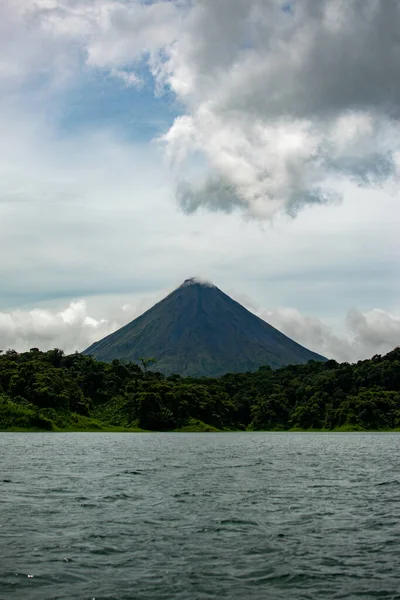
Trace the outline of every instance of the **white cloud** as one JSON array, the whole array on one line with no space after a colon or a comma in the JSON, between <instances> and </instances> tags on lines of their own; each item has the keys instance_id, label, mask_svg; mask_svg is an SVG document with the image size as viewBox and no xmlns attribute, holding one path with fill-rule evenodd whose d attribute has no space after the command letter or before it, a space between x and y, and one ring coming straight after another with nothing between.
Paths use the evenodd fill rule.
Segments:
<instances>
[{"instance_id":1,"label":"white cloud","mask_svg":"<svg viewBox=\"0 0 400 600\"><path fill-rule=\"evenodd\" d=\"M137 75L133 72L131 72L124 70L114 68L110 70L110 75L120 79L124 82L127 87L141 87L143 84L143 80Z\"/></svg>"},{"instance_id":2,"label":"white cloud","mask_svg":"<svg viewBox=\"0 0 400 600\"><path fill-rule=\"evenodd\" d=\"M338 317L334 319L336 331L342 333L334 333L332 326L327 325L324 320L310 315L305 314L297 309L280 307L272 309L266 309L261 307L246 295L232 291L232 295L235 299L249 310L288 336L304 346L324 356L338 360L354 362L358 360L369 358L378 353L384 354L400 346L400 317L387 311L376 309L363 311L359 309L352 309L348 311L345 319L340 322Z\"/></svg>"},{"instance_id":3,"label":"white cloud","mask_svg":"<svg viewBox=\"0 0 400 600\"><path fill-rule=\"evenodd\" d=\"M0 342L3 350L11 348L24 352L32 347L39 347L44 350L56 347L61 347L67 352L72 352L78 349L82 349L99 338L105 336L115 328L115 324L111 324L104 320L97 320L87 315L86 304L84 300L73 302L65 309L58 312L42 309L35 309L28 311L16 310L8 313L0 312Z\"/></svg>"},{"instance_id":4,"label":"white cloud","mask_svg":"<svg viewBox=\"0 0 400 600\"><path fill-rule=\"evenodd\" d=\"M354 349L349 336L349 331L341 337L334 334L329 326L325 325L321 320L315 317L304 315L295 309L285 308L278 308L278 309L266 311L259 311L259 316L296 341L326 357L346 361L361 358L359 351L363 352L364 348ZM368 353L362 357L367 358Z\"/></svg>"},{"instance_id":5,"label":"white cloud","mask_svg":"<svg viewBox=\"0 0 400 600\"><path fill-rule=\"evenodd\" d=\"M143 2L136 0L100 0L93 4L84 0L40 1L33 4L23 0L11 4L2 0L4 34L1 48L10 57L0 69L0 75L13 81L33 73L50 76L59 82L82 70L83 66L103 70L131 85L140 85L141 77L136 71L145 60L153 73L156 93L165 87L173 92L185 111L162 138L168 156L177 162L178 198L185 211L192 212L202 205L210 209L228 211L238 207L255 217L267 218L284 209L293 214L306 204L325 203L339 198L332 180L350 179L367 186L380 185L398 176L397 160L399 145L398 105L400 100L397 27L400 16L398 0L330 0L293 2L287 11L279 0L187 0ZM189 173L187 159L200 154L203 159L203 173L182 176L181 172Z\"/></svg>"},{"instance_id":6,"label":"white cloud","mask_svg":"<svg viewBox=\"0 0 400 600\"><path fill-rule=\"evenodd\" d=\"M259 306L291 306L303 313L326 319L345 314L349 306L358 306L364 312L375 306L396 312L400 281L398 277L399 223L396 198L377 191L360 192L354 185L344 188L344 204L303 210L296 219L276 218L273 225L244 219L234 213L228 220L224 214L202 211L190 219L176 209L173 199L172 182L155 147L127 142L111 130L83 131L61 136L42 112L29 110L26 114L18 106L1 111L0 116L0 272L2 283L0 309L9 311L14 307L46 306L50 301L113 294L145 293L180 284L186 278L199 274L227 290L234 286L255 298ZM105 313L99 312L94 318L101 320ZM216 198L222 203L224 195L220 192Z\"/></svg>"},{"instance_id":7,"label":"white cloud","mask_svg":"<svg viewBox=\"0 0 400 600\"><path fill-rule=\"evenodd\" d=\"M154 296L135 300L135 304L126 304L119 306L107 305L104 318L90 316L86 300L73 301L67 307L60 310L50 309L17 310L8 312L0 312L0 332L1 348L5 350L11 348L22 352L36 346L43 350L59 347L68 353L81 351L138 316L154 302ZM327 357L342 361L354 362L360 359L368 358L377 353L386 353L400 345L400 317L378 309L365 312L354 309L348 312L345 322L345 330L341 336L335 335L330 327L317 318L305 315L296 309L280 308L271 310L261 309L254 309L254 304L247 298L242 298L242 302L263 319L299 343Z\"/></svg>"},{"instance_id":8,"label":"white cloud","mask_svg":"<svg viewBox=\"0 0 400 600\"><path fill-rule=\"evenodd\" d=\"M349 329L353 335L353 342L355 346L363 349L363 352L374 353L384 352L391 348L400 346L400 317L386 312L382 310L377 309L364 313L358 310L353 309L348 313L346 321Z\"/></svg>"},{"instance_id":9,"label":"white cloud","mask_svg":"<svg viewBox=\"0 0 400 600\"><path fill-rule=\"evenodd\" d=\"M188 154L201 151L207 160L207 171L197 181L189 178L180 183L178 196L184 209L190 212L201 206L228 211L239 205L255 217L270 217L283 208L292 213L308 203L325 203L337 198L338 194L330 184L333 178L352 179L360 184L372 186L382 183L397 175L394 156L398 148L397 108L400 95L398 80L398 46L396 29L400 16L399 4L390 0L386 4L375 0L342 2L331 0L316 3L311 0L294 3L291 14L282 10L280 2L252 0L218 1L201 0L195 3L176 42L167 52L168 58L161 67L165 79L186 107L187 115L177 120L163 139L169 155L181 158Z\"/></svg>"},{"instance_id":10,"label":"white cloud","mask_svg":"<svg viewBox=\"0 0 400 600\"><path fill-rule=\"evenodd\" d=\"M92 23L91 35L87 43L87 64L99 68L121 67L139 60L144 56L154 57L160 50L173 42L177 34L181 16L179 9L179 2L157 2L150 4L145 4L134 0L130 2L100 2L101 10L97 8L91 13ZM62 18L59 23L62 27Z\"/></svg>"},{"instance_id":11,"label":"white cloud","mask_svg":"<svg viewBox=\"0 0 400 600\"><path fill-rule=\"evenodd\" d=\"M262 311L262 316L290 337L326 356L341 361L354 361L371 357L375 354L384 354L400 346L400 318L394 315L379 309L363 312L354 308L348 312L345 322L345 333L341 336L335 335L330 327L326 326L321 320L314 317L302 315L299 311L291 309L278 309L271 311Z\"/></svg>"}]
</instances>

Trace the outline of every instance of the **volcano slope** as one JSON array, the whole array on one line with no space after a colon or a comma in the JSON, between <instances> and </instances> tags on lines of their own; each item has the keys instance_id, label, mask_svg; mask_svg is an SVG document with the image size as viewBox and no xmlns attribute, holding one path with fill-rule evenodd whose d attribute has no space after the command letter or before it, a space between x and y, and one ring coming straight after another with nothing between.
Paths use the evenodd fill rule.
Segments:
<instances>
[{"instance_id":1,"label":"volcano slope","mask_svg":"<svg viewBox=\"0 0 400 600\"><path fill-rule=\"evenodd\" d=\"M185 376L218 376L228 373L254 371L264 365L276 368L292 364L304 364L310 360L323 361L327 359L300 345L249 311L214 285L190 278L165 298L134 320L91 346L83 352L100 361L110 362L114 359L136 363L142 358L153 358L157 360L152 369L167 375L175 373Z\"/></svg>"}]
</instances>

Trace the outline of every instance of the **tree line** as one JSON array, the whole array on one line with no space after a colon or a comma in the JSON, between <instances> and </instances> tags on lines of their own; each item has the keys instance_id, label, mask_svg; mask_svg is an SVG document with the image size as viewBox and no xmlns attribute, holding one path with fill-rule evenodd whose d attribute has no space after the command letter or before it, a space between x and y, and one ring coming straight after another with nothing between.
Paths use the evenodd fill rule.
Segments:
<instances>
[{"instance_id":1,"label":"tree line","mask_svg":"<svg viewBox=\"0 0 400 600\"><path fill-rule=\"evenodd\" d=\"M400 347L384 356L379 355L353 364L337 362L333 360L290 366L274 370L267 366L261 367L256 372L230 373L218 378L203 378L182 377L177 374L166 376L148 368L147 363L142 360L142 365L114 360L110 363L104 363L78 353L66 355L59 349L42 352L35 347L28 352L18 353L11 349L0 355L0 429L95 429L120 428L165 431L178 429L259 430L338 430L384 430L400 428Z\"/></svg>"}]
</instances>

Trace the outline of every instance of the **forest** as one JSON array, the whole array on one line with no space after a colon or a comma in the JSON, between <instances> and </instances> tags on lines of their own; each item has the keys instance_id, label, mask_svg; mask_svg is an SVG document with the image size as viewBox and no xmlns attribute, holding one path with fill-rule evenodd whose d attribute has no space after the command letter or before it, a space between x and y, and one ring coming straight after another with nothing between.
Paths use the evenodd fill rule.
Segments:
<instances>
[{"instance_id":1,"label":"forest","mask_svg":"<svg viewBox=\"0 0 400 600\"><path fill-rule=\"evenodd\" d=\"M400 428L400 349L352 364L332 360L285 367L275 370L265 366L255 372L229 373L218 378L184 378L176 374L167 377L155 371L156 364L150 367L150 360L141 359L140 364L119 362L104 363L78 353L66 355L59 349L42 352L33 347L29 352L19 353L10 349L0 355L0 430L95 431L257 431L315 430L338 431L391 430Z\"/></svg>"}]
</instances>

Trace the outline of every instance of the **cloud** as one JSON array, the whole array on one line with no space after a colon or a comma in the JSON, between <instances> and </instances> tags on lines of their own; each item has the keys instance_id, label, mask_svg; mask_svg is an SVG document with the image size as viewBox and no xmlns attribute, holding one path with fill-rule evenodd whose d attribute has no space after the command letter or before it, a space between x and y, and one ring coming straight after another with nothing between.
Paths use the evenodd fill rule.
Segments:
<instances>
[{"instance_id":1,"label":"cloud","mask_svg":"<svg viewBox=\"0 0 400 600\"><path fill-rule=\"evenodd\" d=\"M346 321L349 329L353 335L353 342L355 346L364 349L365 351L379 353L400 345L400 317L393 315L382 310L377 309L364 313L358 310L354 309L348 312Z\"/></svg>"},{"instance_id":2,"label":"cloud","mask_svg":"<svg viewBox=\"0 0 400 600\"><path fill-rule=\"evenodd\" d=\"M0 272L2 284L0 311L16 307L46 306L51 300L70 300L108 294L128 294L149 292L179 283L197 272L216 282L224 290L235 284L256 299L260 306L292 306L302 312L328 318L334 314L343 314L349 306L377 307L396 312L399 287L397 256L399 248L398 225L395 216L397 199L375 191L362 193L352 187L347 191L344 204L303 210L297 219L275 219L273 228L234 214L227 220L224 213L202 210L191 220L175 208L172 191L173 184L154 147L128 142L110 130L82 131L60 136L42 114L9 110L0 113ZM223 195L215 181L217 200L226 199L226 211L230 208L227 189ZM106 318L100 312L95 318Z\"/></svg>"},{"instance_id":3,"label":"cloud","mask_svg":"<svg viewBox=\"0 0 400 600\"><path fill-rule=\"evenodd\" d=\"M9 92L15 97L17 90L29 90L32 102L39 89L46 88L47 92L56 90L70 84L72 79L79 73L80 65L85 52L82 42L82 36L88 33L83 19L76 19L71 25L72 35L68 34L66 29L55 32L51 26L51 14L63 12L65 16L71 12L68 8L61 9L58 2L50 0L36 0L32 3L28 0L14 0L10 3L6 0L0 0L0 83L2 94Z\"/></svg>"},{"instance_id":4,"label":"cloud","mask_svg":"<svg viewBox=\"0 0 400 600\"><path fill-rule=\"evenodd\" d=\"M127 87L138 87L140 88L143 84L143 80L137 75L133 72L124 70L114 69L110 69L110 75L117 78L122 80Z\"/></svg>"},{"instance_id":5,"label":"cloud","mask_svg":"<svg viewBox=\"0 0 400 600\"><path fill-rule=\"evenodd\" d=\"M42 309L35 309L28 311L15 310L8 313L0 311L0 338L3 351L10 348L25 352L32 347L39 347L44 350L56 347L62 347L67 353L86 347L88 343L92 342L106 335L115 329L115 325L109 323L105 320L96 320L88 315L85 301L71 302L67 308L58 312Z\"/></svg>"},{"instance_id":6,"label":"cloud","mask_svg":"<svg viewBox=\"0 0 400 600\"><path fill-rule=\"evenodd\" d=\"M345 320L344 334L340 336L334 334L331 329L318 318L305 315L294 309L281 308L268 311L257 311L259 315L287 335L307 347L327 357L342 361L348 361L352 362L371 357L375 354L384 354L400 346L400 318L385 311L377 309L365 312L355 309L349 311Z\"/></svg>"},{"instance_id":7,"label":"cloud","mask_svg":"<svg viewBox=\"0 0 400 600\"><path fill-rule=\"evenodd\" d=\"M136 304L110 305L103 307L104 317L91 316L86 300L74 301L60 310L49 309L16 310L8 312L0 312L0 330L1 350L12 348L22 352L36 346L43 350L60 347L67 353L82 350L131 321L152 305L154 298L137 299ZM378 309L364 312L354 309L348 312L345 322L345 330L342 336L335 335L329 327L316 317L308 316L295 309L281 308L270 310L256 309L249 298L241 297L242 303L259 316L293 339L305 346L327 357L342 361L352 362L370 357L378 353L383 354L400 345L400 317ZM213 285L198 278L185 281L183 286L197 280L208 285ZM158 295L157 300L162 298Z\"/></svg>"},{"instance_id":8,"label":"cloud","mask_svg":"<svg viewBox=\"0 0 400 600\"><path fill-rule=\"evenodd\" d=\"M360 185L373 186L380 185L398 174L393 154L398 150L398 105L400 98L398 63L400 48L397 30L400 14L400 6L395 2L325 0L317 3L312 0L290 4L291 11L283 10L278 2L227 0L216 2L200 0L193 7L185 23L185 29L167 53L168 59L161 65L165 80L186 107L185 128L179 118L162 139L170 155L182 157L201 152L205 158L211 182L218 181L219 195L212 183L202 184L195 180L178 184L178 199L185 210L203 207L226 211L240 206L256 217L268 217L283 209L293 214L306 204L331 202L339 197L332 187L333 179L352 179Z\"/></svg>"},{"instance_id":9,"label":"cloud","mask_svg":"<svg viewBox=\"0 0 400 600\"><path fill-rule=\"evenodd\" d=\"M237 195L233 186L227 182L217 178L209 178L202 180L198 180L196 184L190 181L181 179L177 187L177 197L184 211L189 214L194 212L200 207L204 207L212 211L220 211L230 213L236 207L243 206L243 201Z\"/></svg>"},{"instance_id":10,"label":"cloud","mask_svg":"<svg viewBox=\"0 0 400 600\"><path fill-rule=\"evenodd\" d=\"M193 285L200 284L203 286L208 287L214 287L214 284L208 280L196 276L185 280L180 286L180 288L181 288Z\"/></svg>"},{"instance_id":11,"label":"cloud","mask_svg":"<svg viewBox=\"0 0 400 600\"><path fill-rule=\"evenodd\" d=\"M2 1L3 33L0 49L11 58L0 65L0 77L13 82L40 76L60 83L91 69L119 78L129 86L141 86L144 64L152 72L154 93L172 92L183 112L160 139L176 170L178 201L186 212L195 212L199 207L226 212L238 209L258 218L268 218L283 210L295 215L304 205L330 203L340 197L335 185L338 180L350 180L367 187L380 186L398 176L400 80L398 74L400 43L397 26L400 18L400 6L397 0L305 0L287 3L276 0L187 0L142 2L138 0L88 2L84 0L40 0L32 4L26 0L10 3ZM193 161L202 163L200 172L188 174Z\"/></svg>"}]
</instances>

